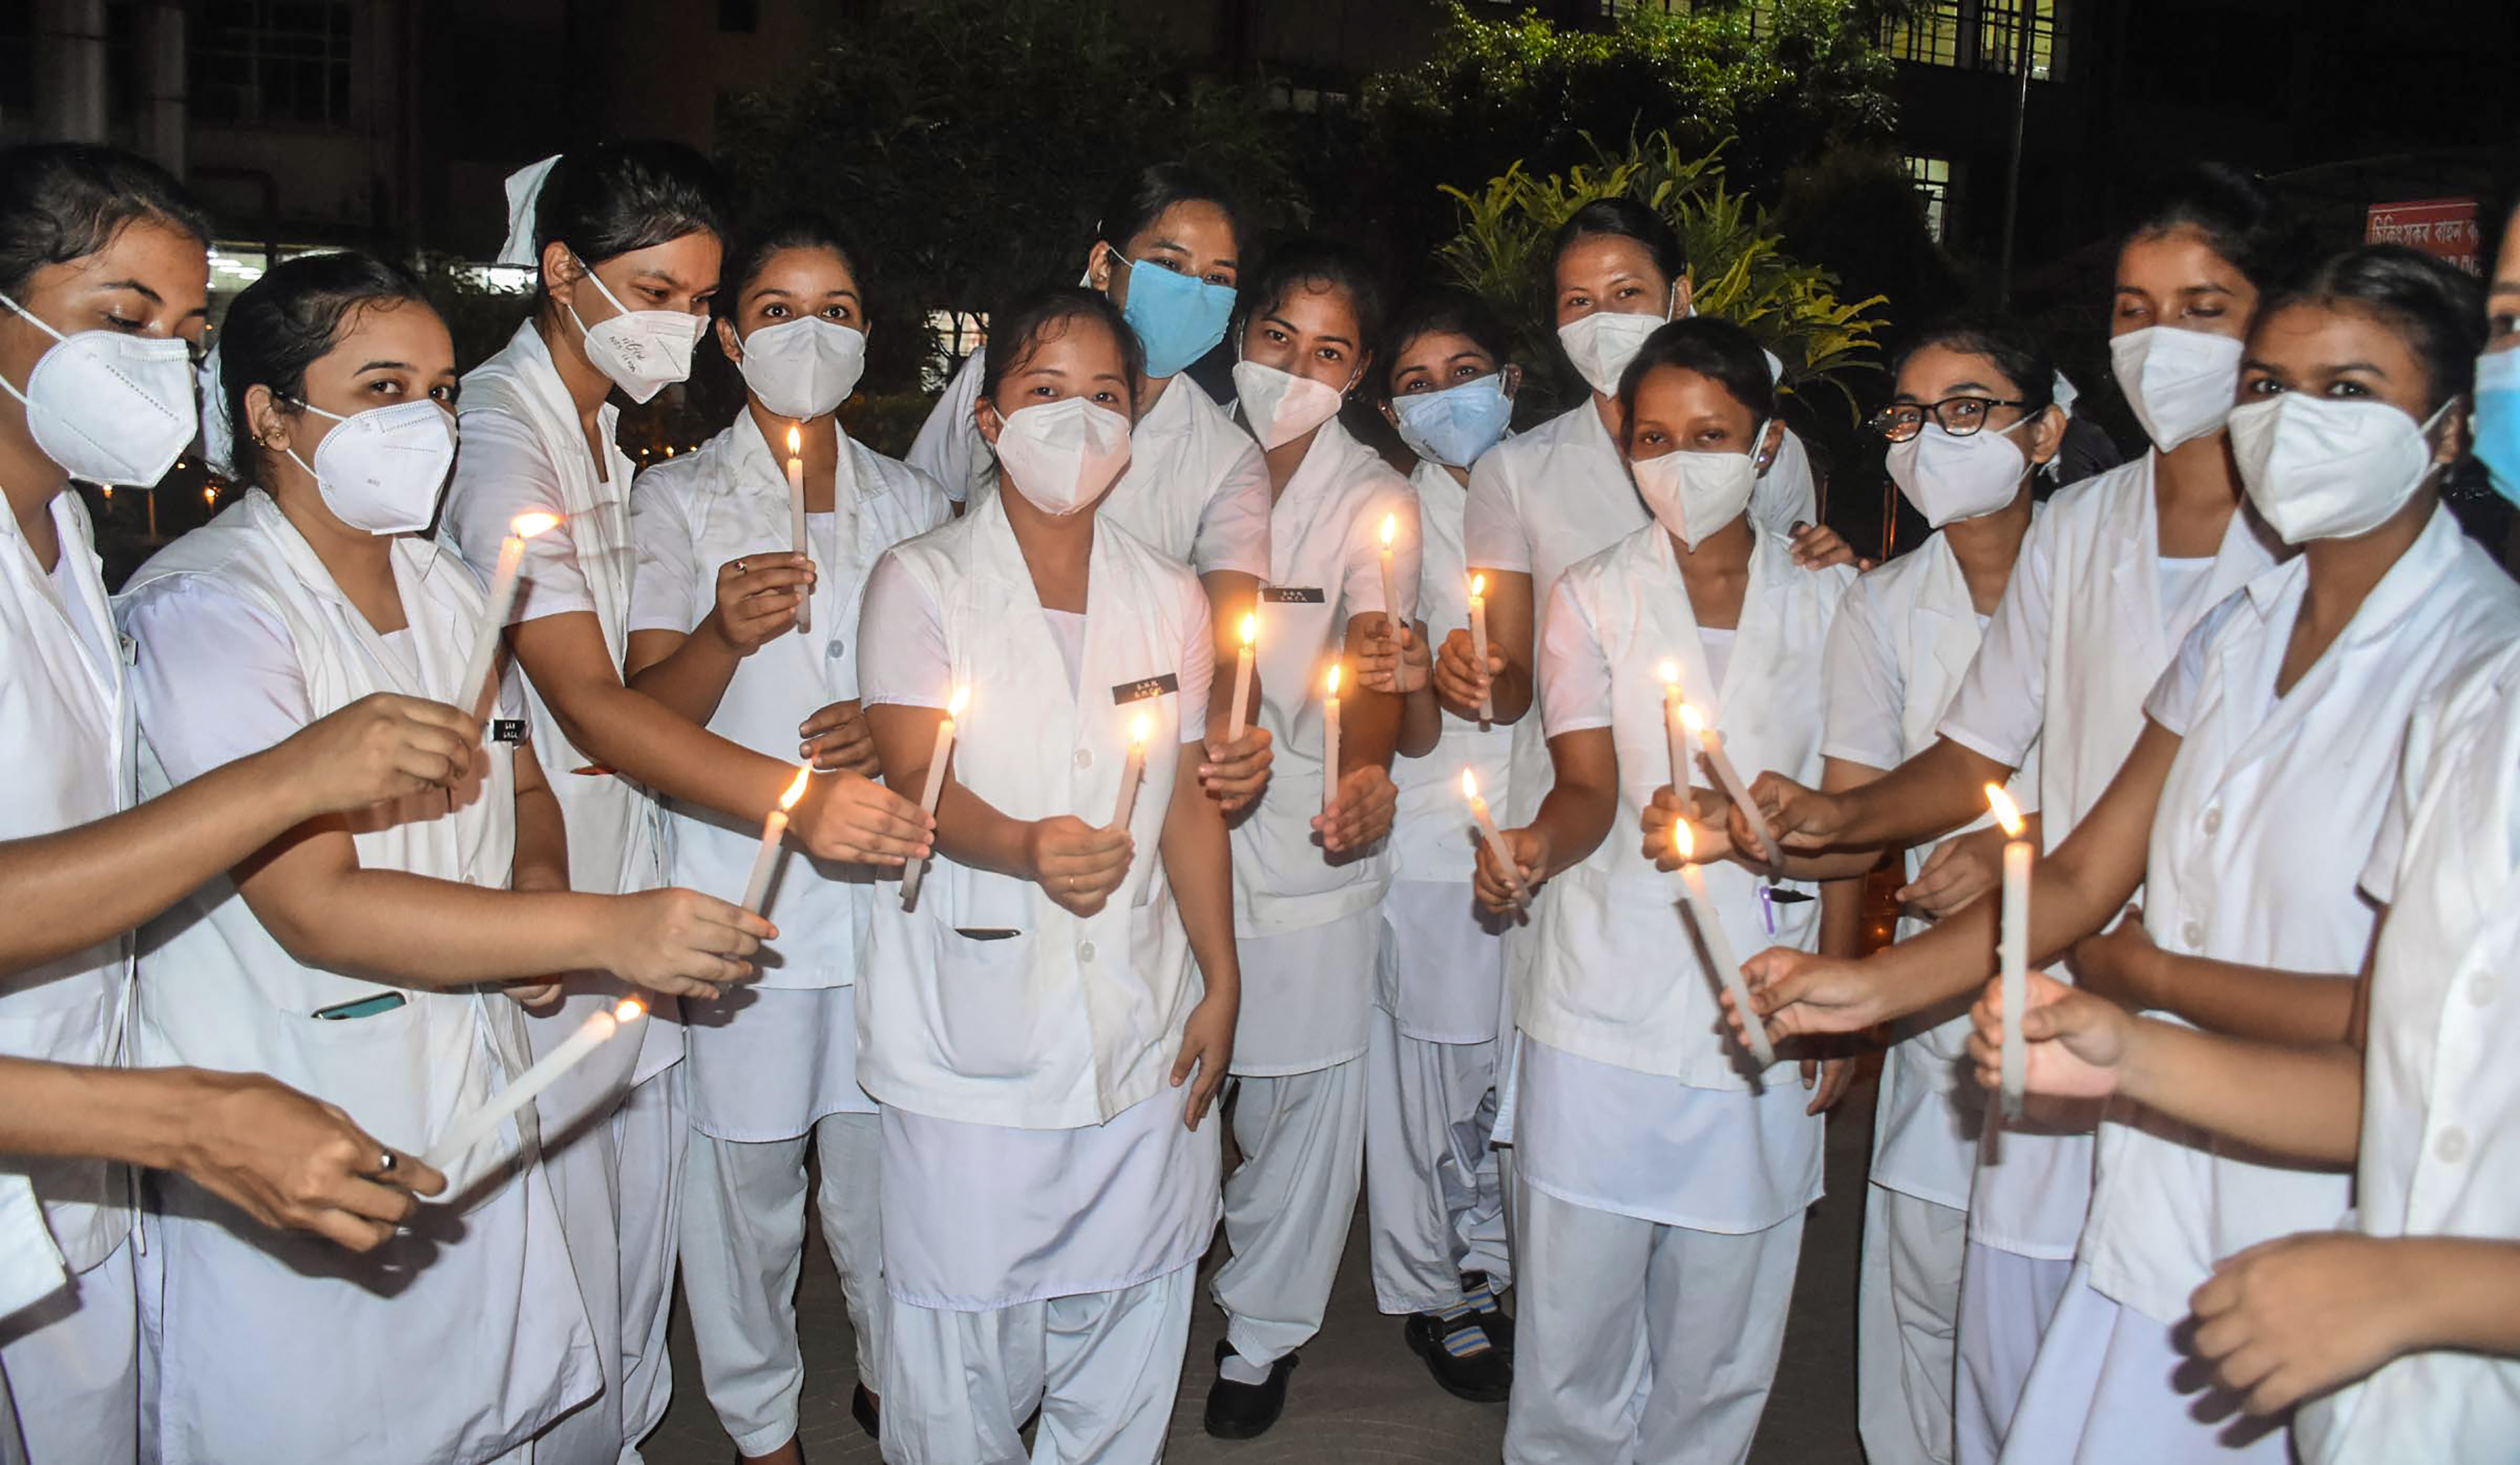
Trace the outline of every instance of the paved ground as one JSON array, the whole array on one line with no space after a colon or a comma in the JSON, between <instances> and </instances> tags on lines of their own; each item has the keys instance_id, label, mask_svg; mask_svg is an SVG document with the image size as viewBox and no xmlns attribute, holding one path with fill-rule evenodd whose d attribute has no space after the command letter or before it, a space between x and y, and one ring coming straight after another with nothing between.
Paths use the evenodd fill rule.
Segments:
<instances>
[{"instance_id":1,"label":"paved ground","mask_svg":"<svg viewBox=\"0 0 2520 1465\"><path fill-rule=\"evenodd\" d=\"M1230 1444L1207 1438L1197 1423L1223 1320L1202 1290L1167 1459L1171 1465L1346 1465L1495 1461L1502 1438L1505 1409L1462 1402L1441 1392L1401 1342L1399 1321L1376 1313L1365 1264L1362 1228L1352 1238L1323 1336L1305 1351L1282 1424L1260 1441ZM1829 1123L1826 1197L1810 1215L1779 1374L1752 1458L1753 1465L1859 1465L1853 1399L1853 1322L1863 1178L1873 1097L1869 1083L1857 1087ZM873 1465L878 1451L847 1417L854 1375L850 1336L836 1281L818 1244L805 1268L798 1312L808 1375L801 1434L813 1465ZM667 1419L642 1451L651 1465L718 1465L735 1457L700 1392L687 1329L678 1315L674 1329L676 1392Z\"/></svg>"}]
</instances>

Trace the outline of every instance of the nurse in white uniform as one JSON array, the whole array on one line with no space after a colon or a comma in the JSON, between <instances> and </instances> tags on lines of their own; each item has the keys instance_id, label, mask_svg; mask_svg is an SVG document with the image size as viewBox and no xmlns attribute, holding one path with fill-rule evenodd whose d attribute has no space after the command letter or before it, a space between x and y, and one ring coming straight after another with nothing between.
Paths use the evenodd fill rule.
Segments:
<instances>
[{"instance_id":1,"label":"nurse in white uniform","mask_svg":"<svg viewBox=\"0 0 2520 1465\"><path fill-rule=\"evenodd\" d=\"M721 900L673 890L624 897L510 892L560 888L566 836L529 750L499 736L504 719L453 787L303 826L149 926L139 968L135 1048L139 1062L265 1072L358 1113L392 1151L425 1152L527 1063L520 1002L557 994L557 972L598 966L666 993L709 994L748 971L742 958L770 927ZM455 446L453 344L410 276L360 254L325 254L279 265L232 303L222 330L221 395L248 491L223 515L163 550L137 572L118 609L133 642L144 786L161 790L279 742L320 715L381 691L456 702L485 605L470 572L419 531L432 520ZM522 1458L549 1425L604 1387L593 1336L538 1154L540 1118L529 1111L453 1161L446 1205L360 1260L260 1224L206 1191L170 1177L156 1190L141 1310L152 1356L153 1456L172 1462L334 1458L427 1462Z\"/></svg>"},{"instance_id":2,"label":"nurse in white uniform","mask_svg":"<svg viewBox=\"0 0 2520 1465\"><path fill-rule=\"evenodd\" d=\"M2149 209L2119 250L2111 355L2154 452L2056 494L2025 541L2013 575L1931 745L1885 777L1850 791L1818 794L1769 772L1752 783L1766 816L1787 846L1907 844L1945 835L1984 816L1984 784L2008 780L2037 755L2040 842L2052 851L2097 801L2140 733L2142 701L2196 619L2273 562L2269 546L2244 514L2222 429L2236 389L2241 337L2260 291L2289 268L2288 230L2264 194L2236 173L2201 168ZM2009 1126L2003 1143L1982 1152L1973 1188L1959 1329L1958 1458L1966 1465L1992 1465L2042 1335L2063 1292L2090 1197L2092 1109L2066 1104ZM1948 912L1989 889L1999 877L2001 833L1949 839L1903 897ZM1897 1016L1919 1010L1903 997Z\"/></svg>"},{"instance_id":3,"label":"nurse in white uniform","mask_svg":"<svg viewBox=\"0 0 2520 1465\"><path fill-rule=\"evenodd\" d=\"M1199 385L1182 374L1224 341L1249 247L1236 203L1222 182L1187 164L1166 162L1128 171L1105 202L1084 260L1084 282L1121 308L1145 353L1147 375L1138 383L1131 461L1098 511L1101 517L1196 572L1208 596L1222 661L1238 654L1239 624L1270 571L1271 484L1257 447ZM968 356L928 417L906 458L960 504L976 504L995 484L995 462L978 431L974 409L987 360L985 345ZM1226 727L1225 698L1211 709L1218 754Z\"/></svg>"},{"instance_id":4,"label":"nurse in white uniform","mask_svg":"<svg viewBox=\"0 0 2520 1465\"><path fill-rule=\"evenodd\" d=\"M1400 793L1392 842L1393 878L1381 909L1389 950L1381 969L1369 1051L1366 1187L1376 1302L1383 1312L1408 1316L1404 1338L1448 1392L1481 1402L1503 1402L1510 1380L1510 1325L1495 1299L1511 1281L1497 1156L1491 1147L1503 999L1503 921L1477 908L1472 890L1474 851L1460 781L1466 769L1493 804L1506 803L1511 732L1457 717L1435 705L1422 665L1412 664L1412 711L1422 699L1437 737L1421 751L1405 736L1392 775ZM1444 290L1405 303L1387 333L1383 412L1418 458L1409 481L1418 494L1423 549L1418 607L1426 627L1466 625L1471 586L1461 536L1469 466L1503 439L1520 371L1509 363L1509 332L1491 307L1465 292ZM1368 686L1389 686L1389 674L1367 664L1360 676ZM1412 664L1426 660L1422 634L1411 646Z\"/></svg>"},{"instance_id":5,"label":"nurse in white uniform","mask_svg":"<svg viewBox=\"0 0 2520 1465\"><path fill-rule=\"evenodd\" d=\"M867 572L885 549L947 521L949 505L930 479L849 438L835 416L864 366L868 304L851 256L827 219L801 214L773 223L745 242L727 282L716 338L747 384L745 409L706 445L642 472L633 489L632 526L640 557L630 605L629 685L757 754L873 777L881 775L859 705L860 605ZM684 1289L709 1400L745 1459L792 1459L802 1374L793 1308L809 1204L806 1163L809 1141L821 1159L819 1212L825 1243L839 1269L858 1351L854 1411L873 1434L882 1321L875 1105L857 1084L853 994L860 939L876 891L874 867L789 858L762 910L783 933L745 1001L687 1016L687 1079L693 1133L682 1221ZM668 803L672 879L700 890L742 890L758 849L759 831L703 806ZM796 563L788 434L796 432L811 572ZM798 586L810 586L811 603L800 622Z\"/></svg>"},{"instance_id":6,"label":"nurse in white uniform","mask_svg":"<svg viewBox=\"0 0 2520 1465\"><path fill-rule=\"evenodd\" d=\"M939 788L937 853L913 905L888 884L874 902L868 961L856 985L863 1078L881 1108L885 1277L893 1314L884 1349L884 1458L896 1465L999 1465L1027 1458L1018 1429L1037 1404L1036 1465L1155 1461L1161 1454L1187 1341L1195 1266L1217 1221L1218 1137L1206 1111L1229 1067L1238 992L1227 830L1217 804L1181 773L1196 755L1212 665L1206 602L1193 575L1094 512L1129 456L1129 399L1142 369L1133 336L1107 299L1075 288L1047 292L999 314L978 411L1005 483L961 520L885 552L870 577L865 619L883 626L862 663L869 718L886 773L901 787Z\"/></svg>"},{"instance_id":7,"label":"nurse in white uniform","mask_svg":"<svg viewBox=\"0 0 2520 1465\"><path fill-rule=\"evenodd\" d=\"M725 210L707 162L676 143L605 143L511 178L511 236L502 258L539 268L536 307L507 346L465 378L465 446L449 489L441 533L486 578L520 514L554 514L562 526L525 542L525 586L511 614L508 641L525 676L529 726L569 827L569 888L603 893L649 889L664 880L655 792L758 828L793 775L793 766L712 734L622 682L636 553L628 518L632 465L616 444L615 389L642 403L685 376L718 280ZM665 1329L676 1249L679 1181L689 1130L678 1080L656 1081L682 1059L682 1027L659 1012L637 1051L602 1052L553 1091L555 1180L599 1334L608 1337L607 1401L572 1423L592 1436L610 1412L624 1459L661 1416L671 1392ZM817 778L789 823L790 841L819 858L902 860L922 832L913 806L861 776L844 772ZM618 993L618 983L593 973L576 978L561 1010L530 1025L537 1051L549 1049Z\"/></svg>"},{"instance_id":8,"label":"nurse in white uniform","mask_svg":"<svg viewBox=\"0 0 2520 1465\"><path fill-rule=\"evenodd\" d=\"M1409 618L1420 576L1417 497L1406 481L1337 422L1345 396L1366 385L1382 307L1372 270L1350 250L1325 241L1299 241L1281 249L1242 298L1236 379L1241 413L1265 452L1275 503L1271 572L1258 618L1259 721L1272 732L1279 762L1267 795L1235 831L1236 926L1246 985L1236 1048L1235 1133L1244 1161L1226 1181L1226 1232L1232 1255L1213 1282L1229 1322L1203 1422L1219 1438L1252 1438L1276 1423L1298 1350L1320 1329L1356 1204L1363 1159L1367 1054L1382 941L1379 904L1391 879L1387 849L1397 795L1388 770L1397 745L1402 698L1358 684L1351 670L1369 631L1383 622L1385 583ZM1324 767L1330 673L1344 662L1351 669L1337 686L1338 768ZM1387 518L1394 528L1387 582L1380 530Z\"/></svg>"},{"instance_id":9,"label":"nurse in white uniform","mask_svg":"<svg viewBox=\"0 0 2520 1465\"><path fill-rule=\"evenodd\" d=\"M1730 323L1694 319L1660 328L1641 346L1616 398L1636 485L1654 523L1569 569L1552 593L1541 641L1541 696L1556 776L1533 822L1504 834L1525 888L1552 883L1537 909L1534 964L1516 993L1519 1056L1514 1194L1519 1289L1515 1372L1504 1457L1513 1463L1746 1460L1780 1351L1806 1209L1822 1195L1820 1107L1780 1068L1764 1071L1720 1032L1716 976L1696 957L1676 902L1679 882L1654 867L1671 856L1676 797L1661 667L1675 663L1686 694L1737 760L1800 767L1816 780L1821 760L1823 647L1852 569L1797 570L1786 536L1756 526L1746 512L1759 462L1778 441L1773 386L1755 342ZM1819 937L1812 903L1770 903L1763 883L1726 839L1711 773L1690 769L1687 825L1723 939L1735 951L1769 939L1806 946ZM1516 904L1503 868L1481 847L1479 894L1501 914Z\"/></svg>"},{"instance_id":10,"label":"nurse in white uniform","mask_svg":"<svg viewBox=\"0 0 2520 1465\"><path fill-rule=\"evenodd\" d=\"M1926 746L1969 665L2034 521L2033 479L2056 455L2066 423L2053 402L2054 366L2027 330L2000 317L1960 316L1925 328L1894 363L1895 396L1871 423L1890 439L1888 472L1934 531L1906 555L1865 574L1849 594L1829 636L1822 789L1839 790L1875 780ZM1968 1019L1955 1003L1898 1024L1881 1075L1866 1212L1858 1313L1858 1416L1868 1458L1877 1465L1949 1465L1954 1457L1955 1341L1971 1180L1984 1127L1984 1103L1961 1070ZM2008 785L2016 803L2036 808L2036 748ZM1917 884L1942 841L1924 841L1904 852L1909 880ZM1920 900L1898 924L1902 938L1925 931L1938 906Z\"/></svg>"},{"instance_id":11,"label":"nurse in white uniform","mask_svg":"<svg viewBox=\"0 0 2520 1465\"><path fill-rule=\"evenodd\" d=\"M2455 459L2478 335L2473 286L2443 263L2393 246L2344 253L2259 309L2228 432L2252 507L2300 555L2257 578L2200 621L2147 702L2145 730L2109 792L2033 878L2033 958L2074 944L2080 984L2122 1005L2216 1031L2289 1043L2336 1043L2348 1033L2353 985L2373 938L2372 908L2355 891L2382 822L2411 715L2483 648L2520 641L2520 590L2459 531L2433 487L2441 465ZM2216 1261L2290 1231L2338 1223L2353 1196L2333 1167L2290 1164L2121 1102L2102 1128L2092 1207L2069 1286L2038 1353L2003 1453L2006 1461L2288 1459L2283 1434L2263 1421L2230 1422L2231 1400L2189 1396L2174 1381L2186 1355L2174 1339ZM1982 901L1868 964L1872 973L1943 997L1985 977L1995 902ZM1864 1008L1846 972L1768 953L1750 963L1772 1032L1827 1025ZM2142 914L2100 934L2141 885Z\"/></svg>"}]
</instances>

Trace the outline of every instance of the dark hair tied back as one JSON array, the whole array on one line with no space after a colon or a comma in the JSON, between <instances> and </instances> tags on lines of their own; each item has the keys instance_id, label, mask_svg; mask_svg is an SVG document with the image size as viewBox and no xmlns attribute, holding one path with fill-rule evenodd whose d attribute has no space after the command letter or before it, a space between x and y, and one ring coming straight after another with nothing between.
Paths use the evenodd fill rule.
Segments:
<instances>
[{"instance_id":1,"label":"dark hair tied back","mask_svg":"<svg viewBox=\"0 0 2520 1465\"><path fill-rule=\"evenodd\" d=\"M568 153L553 167L536 201L533 239L538 259L553 242L564 243L587 267L702 231L724 240L730 211L720 178L707 160L684 144L661 141L619 141Z\"/></svg>"},{"instance_id":2,"label":"dark hair tied back","mask_svg":"<svg viewBox=\"0 0 2520 1465\"><path fill-rule=\"evenodd\" d=\"M1708 317L1690 317L1666 324L1649 336L1621 378L1617 396L1632 435L1641 385L1653 371L1665 368L1682 368L1714 381L1751 413L1754 430L1773 420L1778 412L1774 382L1762 346L1738 325Z\"/></svg>"},{"instance_id":3,"label":"dark hair tied back","mask_svg":"<svg viewBox=\"0 0 2520 1465\"><path fill-rule=\"evenodd\" d=\"M1684 246L1672 225L1651 207L1631 198L1619 197L1597 200L1578 208L1554 233L1549 254L1552 270L1573 247L1587 238L1627 238L1644 249L1656 269L1671 283L1688 275L1689 266Z\"/></svg>"},{"instance_id":4,"label":"dark hair tied back","mask_svg":"<svg viewBox=\"0 0 2520 1465\"><path fill-rule=\"evenodd\" d=\"M1423 337L1443 335L1462 337L1491 357L1500 369L1510 361L1511 332L1500 313L1483 298L1467 291L1449 287L1422 292L1407 300L1394 315L1378 349L1381 364L1379 396L1389 400L1391 379L1404 352Z\"/></svg>"},{"instance_id":5,"label":"dark hair tied back","mask_svg":"<svg viewBox=\"0 0 2520 1465\"><path fill-rule=\"evenodd\" d=\"M345 252L297 256L275 266L232 301L218 336L219 409L227 415L237 477L245 482L267 482L261 450L254 442L245 400L251 387L259 384L291 405L304 404L306 371L349 335L365 310L414 303L430 309L419 282L402 267L361 252Z\"/></svg>"},{"instance_id":6,"label":"dark hair tied back","mask_svg":"<svg viewBox=\"0 0 2520 1465\"><path fill-rule=\"evenodd\" d=\"M1183 204L1207 203L1224 212L1239 252L1245 232L1238 202L1221 180L1184 161L1165 161L1144 166L1125 173L1114 186L1098 217L1094 239L1124 254L1129 241L1157 221L1168 210Z\"/></svg>"},{"instance_id":7,"label":"dark hair tied back","mask_svg":"<svg viewBox=\"0 0 2520 1465\"><path fill-rule=\"evenodd\" d=\"M2189 228L2201 234L2217 253L2264 291L2291 279L2306 262L2307 237L2294 216L2275 200L2256 177L2222 163L2193 162L2172 174L2152 191L2124 239L2127 244Z\"/></svg>"},{"instance_id":8,"label":"dark hair tied back","mask_svg":"<svg viewBox=\"0 0 2520 1465\"><path fill-rule=\"evenodd\" d=\"M772 257L791 250L826 250L836 256L857 282L863 307L869 286L858 265L855 252L829 217L817 211L801 210L779 215L743 230L721 277L724 285L712 301L716 313L731 320Z\"/></svg>"},{"instance_id":9,"label":"dark hair tied back","mask_svg":"<svg viewBox=\"0 0 2520 1465\"><path fill-rule=\"evenodd\" d=\"M1344 295L1357 323L1359 359L1375 348L1383 337L1385 298L1378 271L1361 252L1340 242L1308 236L1274 249L1257 277L1246 282L1238 298L1234 329L1238 342L1252 319L1280 309L1296 291L1329 291Z\"/></svg>"},{"instance_id":10,"label":"dark hair tied back","mask_svg":"<svg viewBox=\"0 0 2520 1465\"><path fill-rule=\"evenodd\" d=\"M1890 366L1893 381L1913 355L1924 349L1939 346L1958 353L1984 357L2012 384L2012 395L2022 403L2022 417L2034 417L2053 404L2057 367L2041 339L2027 325L2010 315L1973 310L1950 314L1929 323L1902 345Z\"/></svg>"},{"instance_id":11,"label":"dark hair tied back","mask_svg":"<svg viewBox=\"0 0 2520 1465\"><path fill-rule=\"evenodd\" d=\"M36 270L84 258L106 248L126 226L143 221L164 225L194 238L206 250L211 232L206 218L179 183L158 164L113 149L77 143L40 143L0 150L0 292L20 298Z\"/></svg>"},{"instance_id":12,"label":"dark hair tied back","mask_svg":"<svg viewBox=\"0 0 2520 1465\"><path fill-rule=\"evenodd\" d=\"M2435 256L2400 245L2385 244L2357 247L2326 258L2296 285L2270 295L2261 302L2256 319L2262 323L2283 308L2301 304L2357 308L2401 336L2425 369L2427 415L2473 389L2475 362L2488 341L2481 287L2475 279Z\"/></svg>"},{"instance_id":13,"label":"dark hair tied back","mask_svg":"<svg viewBox=\"0 0 2520 1465\"><path fill-rule=\"evenodd\" d=\"M980 385L980 396L993 402L1007 375L1019 369L1043 343L1058 339L1081 323L1099 327L1111 336L1122 358L1123 371L1134 418L1138 381L1145 372L1145 352L1134 331L1126 323L1119 308L1099 292L1077 286L1058 286L1035 291L993 314Z\"/></svg>"}]
</instances>

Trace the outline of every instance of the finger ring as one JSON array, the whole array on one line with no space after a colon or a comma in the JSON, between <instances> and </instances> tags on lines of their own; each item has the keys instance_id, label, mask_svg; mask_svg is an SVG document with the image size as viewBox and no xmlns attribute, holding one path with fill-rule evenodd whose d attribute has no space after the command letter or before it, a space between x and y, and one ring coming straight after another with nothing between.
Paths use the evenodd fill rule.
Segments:
<instances>
[{"instance_id":1,"label":"finger ring","mask_svg":"<svg viewBox=\"0 0 2520 1465\"><path fill-rule=\"evenodd\" d=\"M397 1167L398 1157L390 1151L385 1151L381 1154L376 1169L379 1174L390 1173Z\"/></svg>"},{"instance_id":2,"label":"finger ring","mask_svg":"<svg viewBox=\"0 0 2520 1465\"><path fill-rule=\"evenodd\" d=\"M735 564L735 571L739 577L748 573L748 561L740 558Z\"/></svg>"}]
</instances>

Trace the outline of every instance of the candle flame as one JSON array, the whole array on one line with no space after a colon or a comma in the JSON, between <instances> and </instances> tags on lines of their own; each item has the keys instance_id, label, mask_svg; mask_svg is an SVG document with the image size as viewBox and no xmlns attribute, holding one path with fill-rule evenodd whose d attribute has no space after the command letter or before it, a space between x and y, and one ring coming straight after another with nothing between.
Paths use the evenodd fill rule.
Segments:
<instances>
[{"instance_id":1,"label":"candle flame","mask_svg":"<svg viewBox=\"0 0 2520 1465\"><path fill-rule=\"evenodd\" d=\"M1247 649L1255 644L1258 621L1256 614L1246 613L1241 621L1240 630L1241 644Z\"/></svg>"},{"instance_id":2,"label":"candle flame","mask_svg":"<svg viewBox=\"0 0 2520 1465\"><path fill-rule=\"evenodd\" d=\"M512 522L512 533L522 540L536 537L561 524L560 517L549 513L535 512L518 516Z\"/></svg>"},{"instance_id":3,"label":"candle flame","mask_svg":"<svg viewBox=\"0 0 2520 1465\"><path fill-rule=\"evenodd\" d=\"M799 456L801 449L801 436L798 427L791 425L788 431L786 439L788 452L790 457Z\"/></svg>"},{"instance_id":4,"label":"candle flame","mask_svg":"<svg viewBox=\"0 0 2520 1465\"><path fill-rule=\"evenodd\" d=\"M1676 661L1666 660L1659 664L1657 670L1658 677L1667 689L1677 687L1680 681L1681 671Z\"/></svg>"},{"instance_id":5,"label":"candle flame","mask_svg":"<svg viewBox=\"0 0 2520 1465\"><path fill-rule=\"evenodd\" d=\"M949 718L960 718L968 703L968 687L959 686L954 689L949 698L946 710Z\"/></svg>"},{"instance_id":6,"label":"candle flame","mask_svg":"<svg viewBox=\"0 0 2520 1465\"><path fill-rule=\"evenodd\" d=\"M1683 863L1690 862L1693 856L1693 836L1687 818L1675 818L1670 839L1673 854Z\"/></svg>"},{"instance_id":7,"label":"candle flame","mask_svg":"<svg viewBox=\"0 0 2520 1465\"><path fill-rule=\"evenodd\" d=\"M1472 575L1470 587L1470 594L1474 597L1483 597L1486 583L1484 573Z\"/></svg>"},{"instance_id":8,"label":"candle flame","mask_svg":"<svg viewBox=\"0 0 2520 1465\"><path fill-rule=\"evenodd\" d=\"M624 998L612 1009L612 1016L617 1024L626 1024L637 1020L645 1016L646 1010L643 1002L635 998Z\"/></svg>"},{"instance_id":9,"label":"candle flame","mask_svg":"<svg viewBox=\"0 0 2520 1465\"><path fill-rule=\"evenodd\" d=\"M1462 774L1462 789L1466 800L1477 801L1480 796L1477 782L1472 769L1464 767Z\"/></svg>"},{"instance_id":10,"label":"candle flame","mask_svg":"<svg viewBox=\"0 0 2520 1465\"><path fill-rule=\"evenodd\" d=\"M1339 696L1340 664L1334 662L1328 671L1327 684L1328 697L1334 700Z\"/></svg>"},{"instance_id":11,"label":"candle flame","mask_svg":"<svg viewBox=\"0 0 2520 1465\"><path fill-rule=\"evenodd\" d=\"M810 766L800 766L795 776L779 801L779 806L782 811L791 810L807 791L811 772Z\"/></svg>"},{"instance_id":12,"label":"candle flame","mask_svg":"<svg viewBox=\"0 0 2520 1465\"><path fill-rule=\"evenodd\" d=\"M1690 735L1702 735L1705 728L1704 719L1694 707L1684 703L1680 709L1679 714L1685 728Z\"/></svg>"},{"instance_id":13,"label":"candle flame","mask_svg":"<svg viewBox=\"0 0 2520 1465\"><path fill-rule=\"evenodd\" d=\"M1133 720L1133 740L1142 750L1149 735L1151 726L1150 717L1142 712Z\"/></svg>"},{"instance_id":14,"label":"candle flame","mask_svg":"<svg viewBox=\"0 0 2520 1465\"><path fill-rule=\"evenodd\" d=\"M2000 785L1990 782L1985 787L1990 808L2008 838L2020 838L2025 826L2017 804Z\"/></svg>"},{"instance_id":15,"label":"candle flame","mask_svg":"<svg viewBox=\"0 0 2520 1465\"><path fill-rule=\"evenodd\" d=\"M1380 531L1380 542L1387 550L1394 544L1398 530L1396 515L1387 514L1381 523Z\"/></svg>"}]
</instances>

